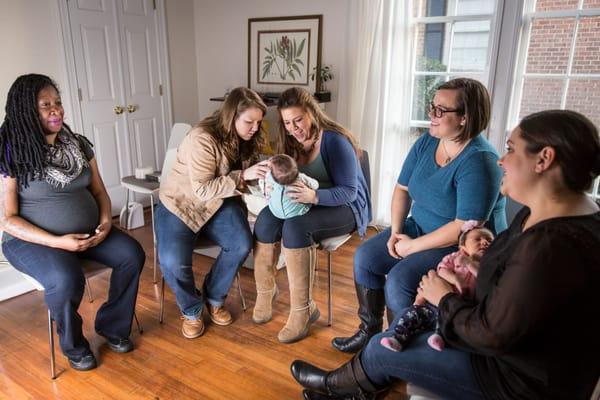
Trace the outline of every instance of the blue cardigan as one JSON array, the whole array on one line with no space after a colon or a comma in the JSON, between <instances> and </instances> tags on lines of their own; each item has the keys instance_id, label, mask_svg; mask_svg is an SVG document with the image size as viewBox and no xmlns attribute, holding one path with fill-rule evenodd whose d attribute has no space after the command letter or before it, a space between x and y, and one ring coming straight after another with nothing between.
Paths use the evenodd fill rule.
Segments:
<instances>
[{"instance_id":1,"label":"blue cardigan","mask_svg":"<svg viewBox=\"0 0 600 400\"><path fill-rule=\"evenodd\" d=\"M349 140L339 133L332 131L324 131L320 151L327 172L334 186L330 188L317 190L318 198L318 205L331 206L348 205L353 211L359 235L364 236L368 225L372 217L370 193L357 156Z\"/></svg>"}]
</instances>

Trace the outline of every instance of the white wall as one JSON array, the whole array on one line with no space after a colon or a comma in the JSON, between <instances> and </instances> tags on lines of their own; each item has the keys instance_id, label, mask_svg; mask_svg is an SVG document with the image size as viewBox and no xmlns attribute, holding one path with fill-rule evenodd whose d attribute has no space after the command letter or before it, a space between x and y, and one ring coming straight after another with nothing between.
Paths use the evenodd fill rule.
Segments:
<instances>
[{"instance_id":1,"label":"white wall","mask_svg":"<svg viewBox=\"0 0 600 400\"><path fill-rule=\"evenodd\" d=\"M332 102L326 104L326 113L335 118L337 109L338 75L345 58L346 44L347 17L349 0L255 0L251 1L239 0L195 0L195 21L199 103L199 115L204 116L217 109L220 103L208 101L210 97L222 96L228 88L247 86L248 28L248 19L253 18L319 14L323 14L322 49L322 64L332 64L335 77L333 81L328 83L328 88L332 93Z\"/></svg>"},{"instance_id":2,"label":"white wall","mask_svg":"<svg viewBox=\"0 0 600 400\"><path fill-rule=\"evenodd\" d=\"M199 120L198 105L199 98L197 90L198 85L197 76L196 52L194 18L194 0L166 0L165 4L168 51L170 60L172 103L174 122L185 122L193 124Z\"/></svg>"},{"instance_id":3,"label":"white wall","mask_svg":"<svg viewBox=\"0 0 600 400\"><path fill-rule=\"evenodd\" d=\"M18 76L29 73L38 73L47 75L53 78L65 94L69 90L62 45L58 9L56 0L21 0L17 1L5 0L0 0L0 36L2 40L2 60L0 64L0 120L4 120L4 109L9 88ZM63 99L65 110L65 116L68 123L72 112L72 107L66 95Z\"/></svg>"}]
</instances>

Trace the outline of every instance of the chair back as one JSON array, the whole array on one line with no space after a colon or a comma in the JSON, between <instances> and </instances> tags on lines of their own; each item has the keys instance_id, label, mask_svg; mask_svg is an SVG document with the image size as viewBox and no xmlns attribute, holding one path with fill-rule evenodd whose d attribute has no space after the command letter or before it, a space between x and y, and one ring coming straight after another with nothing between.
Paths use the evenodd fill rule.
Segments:
<instances>
[{"instance_id":1,"label":"chair back","mask_svg":"<svg viewBox=\"0 0 600 400\"><path fill-rule=\"evenodd\" d=\"M167 149L177 148L187 133L191 130L192 126L186 123L175 123L172 128L170 135L168 144Z\"/></svg>"},{"instance_id":2,"label":"chair back","mask_svg":"<svg viewBox=\"0 0 600 400\"><path fill-rule=\"evenodd\" d=\"M371 183L370 166L368 153L366 150L362 149L362 155L360 158L360 164L362 172L366 182L368 191L370 196L371 192Z\"/></svg>"},{"instance_id":3,"label":"chair back","mask_svg":"<svg viewBox=\"0 0 600 400\"><path fill-rule=\"evenodd\" d=\"M173 148L168 148L165 156L161 172L160 185L163 186L166 182L168 178L171 169L175 161L177 153L177 147Z\"/></svg>"}]
</instances>

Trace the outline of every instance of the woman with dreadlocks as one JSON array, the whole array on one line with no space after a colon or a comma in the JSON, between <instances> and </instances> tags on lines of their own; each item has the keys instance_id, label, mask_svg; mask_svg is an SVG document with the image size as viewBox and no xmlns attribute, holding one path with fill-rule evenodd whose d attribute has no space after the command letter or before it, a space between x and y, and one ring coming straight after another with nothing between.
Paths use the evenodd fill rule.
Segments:
<instances>
[{"instance_id":1,"label":"woman with dreadlocks","mask_svg":"<svg viewBox=\"0 0 600 400\"><path fill-rule=\"evenodd\" d=\"M64 112L57 84L45 75L30 74L18 77L9 90L5 111L5 118L0 128L0 227L3 231L2 248L7 259L15 268L39 281L45 289L45 300L56 324L62 350L75 370L89 370L96 367L96 360L82 331L82 320L77 311L84 291L85 280L81 265L82 258L96 261L112 268L108 299L96 314L95 329L98 334L104 336L110 349L120 353L131 351L134 347L129 338L140 274L145 258L144 250L134 239L117 229L111 229L111 203L100 175L91 145L85 137L74 133L63 121Z\"/></svg>"}]
</instances>

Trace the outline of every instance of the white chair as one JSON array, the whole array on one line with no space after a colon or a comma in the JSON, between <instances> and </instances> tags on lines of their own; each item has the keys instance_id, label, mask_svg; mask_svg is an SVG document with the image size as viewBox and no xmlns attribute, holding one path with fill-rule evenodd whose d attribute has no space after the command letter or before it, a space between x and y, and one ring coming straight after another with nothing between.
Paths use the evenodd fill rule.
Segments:
<instances>
[{"instance_id":1,"label":"white chair","mask_svg":"<svg viewBox=\"0 0 600 400\"><path fill-rule=\"evenodd\" d=\"M86 282L86 286L90 302L93 301L90 288L89 279L99 274L110 270L110 268L103 264L89 260L82 260L82 265ZM48 334L50 353L51 379L56 379L55 357L53 320L49 308L47 312L48 322ZM21 273L23 277L31 283L37 291L43 291L44 287L36 280L32 277L24 273ZM135 312L134 313L134 317L139 333L142 334L143 330Z\"/></svg>"},{"instance_id":2,"label":"white chair","mask_svg":"<svg viewBox=\"0 0 600 400\"><path fill-rule=\"evenodd\" d=\"M323 250L327 252L328 260L328 318L327 322L328 326L332 326L332 304L333 300L332 295L332 253L348 241L352 237L352 233L323 239L315 245L319 250ZM360 160L360 166L367 184L367 188L370 194L370 168L367 150L363 150L361 159ZM374 225L369 225L369 227L373 227L378 231L380 230Z\"/></svg>"},{"instance_id":3,"label":"white chair","mask_svg":"<svg viewBox=\"0 0 600 400\"><path fill-rule=\"evenodd\" d=\"M168 172L170 171L176 158L177 149L169 148L166 153L161 176L161 185L167 181ZM160 297L160 301L159 322L162 323L164 315L164 300L165 282L164 277L161 280ZM213 243L201 238L199 242L198 242L194 251L216 247L218 247ZM246 304L241 285L241 281L239 271L236 276L238 288L243 310L246 311ZM154 223L153 226L153 235L155 238L154 227Z\"/></svg>"},{"instance_id":4,"label":"white chair","mask_svg":"<svg viewBox=\"0 0 600 400\"><path fill-rule=\"evenodd\" d=\"M191 130L192 126L186 123L175 123L172 128L171 131L167 147L167 149L177 148L187 133Z\"/></svg>"},{"instance_id":5,"label":"white chair","mask_svg":"<svg viewBox=\"0 0 600 400\"><path fill-rule=\"evenodd\" d=\"M125 204L129 205L129 192L132 191L144 195L150 195L151 220L153 229L153 250L154 254L153 271L153 282L157 283L157 259L156 238L154 232L154 206L155 202L154 197L159 191L160 183L138 179L134 175L121 178L121 185L126 188L126 200ZM175 123L172 128L167 148L167 155L170 149L176 149L189 130L191 129L191 125L184 123ZM167 168L165 155L162 171L166 171L170 170L171 163ZM161 179L167 175L162 172Z\"/></svg>"}]
</instances>

